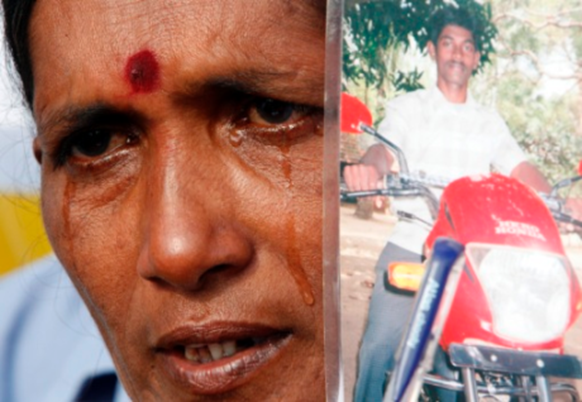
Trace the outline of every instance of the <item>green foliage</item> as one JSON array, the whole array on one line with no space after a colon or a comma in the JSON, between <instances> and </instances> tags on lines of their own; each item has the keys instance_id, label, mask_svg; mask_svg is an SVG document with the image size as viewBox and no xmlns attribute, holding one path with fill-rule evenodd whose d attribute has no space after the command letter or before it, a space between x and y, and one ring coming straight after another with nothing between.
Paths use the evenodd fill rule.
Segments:
<instances>
[{"instance_id":1,"label":"green foliage","mask_svg":"<svg viewBox=\"0 0 582 402\"><path fill-rule=\"evenodd\" d=\"M535 93L530 81L515 73L503 77L500 87L499 96L499 109L506 120L512 133L524 151L529 155L532 162L539 167L552 184L563 178L574 175L577 162L582 156L582 138L576 134L576 126L572 114L572 107L578 99L574 96L570 96L546 98ZM510 81L512 85L504 85Z\"/></svg>"},{"instance_id":2,"label":"green foliage","mask_svg":"<svg viewBox=\"0 0 582 402\"><path fill-rule=\"evenodd\" d=\"M534 164L538 166L551 183L575 174L578 161L582 159L581 100L582 81L578 77L582 77L582 28L580 24L582 13L578 0L514 0L510 1L493 0L494 20L499 30L497 54L492 67L471 83L473 93L482 99L493 94L494 103L489 104L502 114L515 138ZM560 68L552 71L558 64ZM567 75L574 79L567 80Z\"/></svg>"},{"instance_id":3,"label":"green foliage","mask_svg":"<svg viewBox=\"0 0 582 402\"><path fill-rule=\"evenodd\" d=\"M422 51L425 50L429 37L428 20L433 13L447 5L444 0L415 1L411 0L384 0L382 1L348 2L344 13L343 73L346 81L361 82L367 87L380 88L388 82L395 84L398 79L406 81L406 87L414 89L421 87L420 83L409 80L418 75L414 72L405 73L390 68L391 58L395 56L394 50L408 51L413 45ZM490 61L490 56L493 51L493 40L497 32L495 27L491 22L491 5L482 5L474 0L457 0L458 6L467 9L476 19L480 28L477 36L482 48L480 69Z\"/></svg>"},{"instance_id":4,"label":"green foliage","mask_svg":"<svg viewBox=\"0 0 582 402\"><path fill-rule=\"evenodd\" d=\"M421 77L422 79L423 72L419 72L416 68L412 71L407 73L400 72L402 71L397 71L396 74L391 75L391 83L396 91L397 92L410 92L424 88L420 83Z\"/></svg>"},{"instance_id":5,"label":"green foliage","mask_svg":"<svg viewBox=\"0 0 582 402\"><path fill-rule=\"evenodd\" d=\"M582 11L579 0L489 0L482 6L474 0L456 0L458 6L467 8L480 19L482 27L480 37L483 48L480 72L472 80L470 86L472 94L484 105L498 110L506 121L512 133L529 157L552 182L574 174L579 160L582 159ZM384 101L400 93L417 89L430 82L430 70L422 65L428 61L419 55L425 52L428 35L427 21L430 15L445 4L445 0L346 0L344 51L344 86L367 102L378 121L382 119ZM562 67L555 69L557 63L562 63ZM413 67L403 67L411 62Z\"/></svg>"}]
</instances>

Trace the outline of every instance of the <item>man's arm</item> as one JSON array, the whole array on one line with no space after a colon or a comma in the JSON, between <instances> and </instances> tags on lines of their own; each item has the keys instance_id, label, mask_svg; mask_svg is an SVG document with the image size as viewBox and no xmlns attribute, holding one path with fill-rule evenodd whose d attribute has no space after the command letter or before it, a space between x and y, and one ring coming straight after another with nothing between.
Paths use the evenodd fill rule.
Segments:
<instances>
[{"instance_id":1,"label":"man's arm","mask_svg":"<svg viewBox=\"0 0 582 402\"><path fill-rule=\"evenodd\" d=\"M382 177L388 174L392 171L392 167L394 163L394 158L391 152L387 148L387 147L381 144L374 144L368 149L362 158L360 162L364 164L369 166L373 166L376 170L380 177Z\"/></svg>"},{"instance_id":2,"label":"man's arm","mask_svg":"<svg viewBox=\"0 0 582 402\"><path fill-rule=\"evenodd\" d=\"M511 171L510 176L517 179L523 183L531 187L535 190L547 194L551 192L552 186L548 182L544 176L535 166L528 162L524 161L519 164Z\"/></svg>"},{"instance_id":3,"label":"man's arm","mask_svg":"<svg viewBox=\"0 0 582 402\"><path fill-rule=\"evenodd\" d=\"M344 177L348 188L352 191L357 191L374 189L378 188L378 183L381 178L391 172L394 162L394 158L388 149L383 144L375 144L369 148L361 159L359 164L348 166L344 169Z\"/></svg>"}]
</instances>

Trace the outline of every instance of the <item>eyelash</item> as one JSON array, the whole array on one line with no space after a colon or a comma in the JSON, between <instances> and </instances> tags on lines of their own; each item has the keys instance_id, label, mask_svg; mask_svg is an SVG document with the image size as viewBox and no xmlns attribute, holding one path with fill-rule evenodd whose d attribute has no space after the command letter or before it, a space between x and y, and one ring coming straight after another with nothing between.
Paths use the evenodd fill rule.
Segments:
<instances>
[{"instance_id":1,"label":"eyelash","mask_svg":"<svg viewBox=\"0 0 582 402\"><path fill-rule=\"evenodd\" d=\"M241 117L237 120L241 126L249 125L256 129L263 129L268 131L275 130L283 130L299 123L309 116L315 115L321 110L320 108L288 102L270 98L255 97L245 102L241 112ZM282 111L276 108L288 108L284 111L283 116L280 120L276 120L279 116L273 116L273 121L269 121L268 117L261 113L261 107L266 108L271 108L270 112L280 113ZM252 120L262 120L265 122L257 122ZM263 110L263 112L268 113L268 110Z\"/></svg>"},{"instance_id":2,"label":"eyelash","mask_svg":"<svg viewBox=\"0 0 582 402\"><path fill-rule=\"evenodd\" d=\"M56 151L52 156L54 168L56 169L63 166L68 163L73 156L75 147L80 146L80 141L91 135L96 134L100 132L104 133L108 136L107 145L109 145L115 135L120 135L125 137L125 144L133 144L139 139L139 135L137 133L123 129L108 127L103 127L101 128L87 129L75 131L67 135L58 145Z\"/></svg>"},{"instance_id":3,"label":"eyelash","mask_svg":"<svg viewBox=\"0 0 582 402\"><path fill-rule=\"evenodd\" d=\"M313 116L321 112L321 108L291 103L270 98L258 97L248 97L244 100L237 96L232 96L238 104L242 103L242 107L239 106L240 113L234 119L235 123L234 130L250 130L264 137L278 136L282 134L291 138L302 135L294 133L296 127L300 126L309 116ZM120 140L126 141L114 149L136 143L140 137L139 133L127 127L106 126L102 127L94 127L77 129L66 135L58 144L51 156L55 170L70 163L77 147L82 147L82 140L92 140L87 137L105 133L106 143L103 152L98 152L94 156L86 155L87 160L83 163L89 166L113 151L109 147L115 136L121 136ZM263 113L273 112L275 117L269 122L269 117ZM278 113L282 113L281 120L275 121ZM93 143L88 146L97 145Z\"/></svg>"}]
</instances>

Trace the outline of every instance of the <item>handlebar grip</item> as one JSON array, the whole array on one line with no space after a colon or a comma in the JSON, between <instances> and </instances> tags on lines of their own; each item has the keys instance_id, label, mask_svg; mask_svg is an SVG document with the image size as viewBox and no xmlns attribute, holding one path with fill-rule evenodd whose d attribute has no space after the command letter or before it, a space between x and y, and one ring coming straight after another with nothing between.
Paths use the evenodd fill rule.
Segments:
<instances>
[{"instance_id":1,"label":"handlebar grip","mask_svg":"<svg viewBox=\"0 0 582 402\"><path fill-rule=\"evenodd\" d=\"M552 212L552 214L555 220L560 222L567 223L571 224L575 226L582 227L582 221L574 218L569 215L565 214L561 212Z\"/></svg>"}]
</instances>

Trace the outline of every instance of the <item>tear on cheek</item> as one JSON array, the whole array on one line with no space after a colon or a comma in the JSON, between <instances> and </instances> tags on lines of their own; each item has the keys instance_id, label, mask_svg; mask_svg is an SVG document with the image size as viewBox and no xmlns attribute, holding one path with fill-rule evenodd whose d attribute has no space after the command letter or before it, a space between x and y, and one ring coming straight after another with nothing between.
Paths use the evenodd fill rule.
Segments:
<instances>
[{"instance_id":1,"label":"tear on cheek","mask_svg":"<svg viewBox=\"0 0 582 402\"><path fill-rule=\"evenodd\" d=\"M155 56L154 53L149 50L143 50L129 57L125 67L125 78L131 88L133 93L149 93L157 89L160 83L160 73L159 65Z\"/></svg>"}]
</instances>

